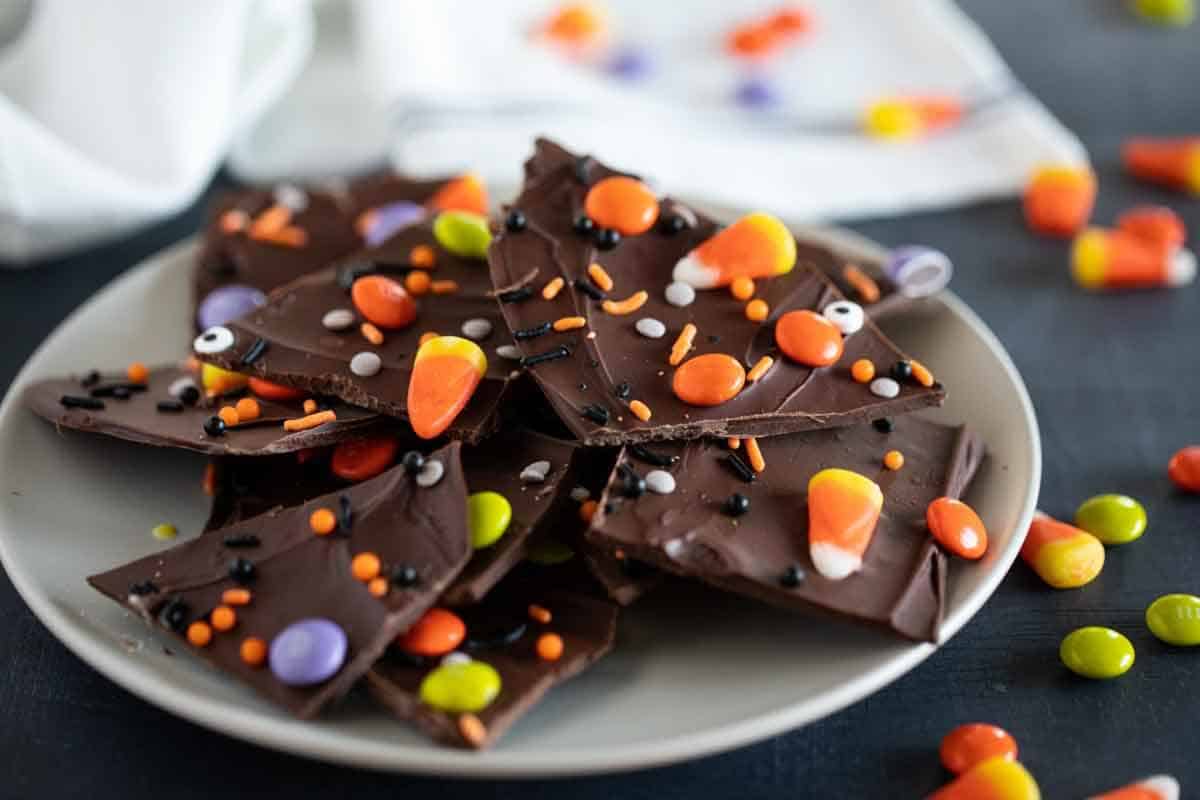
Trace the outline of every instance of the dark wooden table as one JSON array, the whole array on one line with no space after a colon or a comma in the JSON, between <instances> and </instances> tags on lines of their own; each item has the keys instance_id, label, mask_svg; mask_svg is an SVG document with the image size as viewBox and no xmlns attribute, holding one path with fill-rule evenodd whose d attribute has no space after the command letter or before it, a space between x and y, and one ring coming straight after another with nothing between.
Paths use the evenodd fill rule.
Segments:
<instances>
[{"instance_id":1,"label":"dark wooden table","mask_svg":"<svg viewBox=\"0 0 1200 800\"><path fill-rule=\"evenodd\" d=\"M1200 652L1172 651L1150 636L1141 619L1146 604L1165 591L1200 592L1200 500L1175 495L1165 477L1165 463L1177 446L1200 442L1200 288L1110 297L1085 296L1067 278L1067 246L1034 239L1022 227L1017 202L998 202L960 210L851 225L883 243L924 242L947 250L959 269L953 288L995 329L1026 378L1041 422L1045 459L1041 506L1068 518L1079 501L1099 491L1122 491L1140 499L1150 512L1150 530L1139 543L1110 551L1103 575L1086 589L1055 594L1019 564L981 613L951 642L916 670L883 691L818 724L724 755L643 773L561 782L472 783L380 775L331 767L258 749L178 720L117 688L65 650L28 611L5 578L0 585L0 798L89 796L93 798L315 795L324 791L365 799L409 796L472 797L674 798L721 797L905 798L922 796L946 780L935 755L940 736L959 722L984 719L1006 726L1019 740L1024 758L1050 798L1078 798L1155 771L1176 774L1189 797L1200 791L1196 728L1200 705L1192 682L1200 671ZM1136 185L1119 173L1119 142L1132 133L1200 133L1200 27L1170 33L1137 25L1116 0L966 0L963 4L995 41L1021 80L1086 141L1102 180L1097 219L1104 223L1133 202L1169 202L1200 234L1200 203ZM23 272L0 271L0 386L6 387L29 354L63 317L114 276L198 227L199 206L121 242ZM1064 633L1087 623L1123 629L1139 652L1133 671L1115 682L1092 683L1073 678L1057 662L1057 646Z\"/></svg>"}]
</instances>

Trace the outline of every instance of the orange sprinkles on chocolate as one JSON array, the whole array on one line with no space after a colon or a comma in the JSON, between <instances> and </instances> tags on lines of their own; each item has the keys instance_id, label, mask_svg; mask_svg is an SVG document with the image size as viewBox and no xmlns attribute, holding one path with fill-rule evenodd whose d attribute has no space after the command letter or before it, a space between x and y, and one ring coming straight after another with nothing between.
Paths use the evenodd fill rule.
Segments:
<instances>
[{"instance_id":1,"label":"orange sprinkles on chocolate","mask_svg":"<svg viewBox=\"0 0 1200 800\"><path fill-rule=\"evenodd\" d=\"M363 552L355 555L351 562L351 571L353 576L358 580L365 582L369 582L379 576L382 566L380 559L376 554L369 552Z\"/></svg>"},{"instance_id":2,"label":"orange sprinkles on chocolate","mask_svg":"<svg viewBox=\"0 0 1200 800\"><path fill-rule=\"evenodd\" d=\"M541 293L544 300L553 300L561 291L565 284L563 277L555 277L544 286Z\"/></svg>"},{"instance_id":3,"label":"orange sprinkles on chocolate","mask_svg":"<svg viewBox=\"0 0 1200 800\"><path fill-rule=\"evenodd\" d=\"M846 264L843 269L843 276L864 303L869 304L877 302L881 296L881 291L877 283L857 266L853 264Z\"/></svg>"},{"instance_id":4,"label":"orange sprinkles on chocolate","mask_svg":"<svg viewBox=\"0 0 1200 800\"><path fill-rule=\"evenodd\" d=\"M640 400L632 400L629 404L630 411L640 420L644 422L652 418L652 411L645 403Z\"/></svg>"},{"instance_id":5,"label":"orange sprinkles on chocolate","mask_svg":"<svg viewBox=\"0 0 1200 800\"><path fill-rule=\"evenodd\" d=\"M404 287L408 293L414 296L420 296L429 292L431 285L431 279L428 272L419 269L411 271L404 279Z\"/></svg>"},{"instance_id":6,"label":"orange sprinkles on chocolate","mask_svg":"<svg viewBox=\"0 0 1200 800\"><path fill-rule=\"evenodd\" d=\"M315 535L324 536L333 532L337 527L337 518L335 513L329 508L318 508L311 513L309 520L310 528Z\"/></svg>"},{"instance_id":7,"label":"orange sprinkles on chocolate","mask_svg":"<svg viewBox=\"0 0 1200 800\"><path fill-rule=\"evenodd\" d=\"M625 299L620 301L608 300L604 300L601 304L602 309L607 313L618 316L630 314L639 309L646 303L649 298L648 292L644 290L639 290Z\"/></svg>"},{"instance_id":8,"label":"orange sprinkles on chocolate","mask_svg":"<svg viewBox=\"0 0 1200 800\"><path fill-rule=\"evenodd\" d=\"M363 322L360 327L360 331L364 338L370 343L377 346L382 344L384 341L383 333L373 324L369 322Z\"/></svg>"},{"instance_id":9,"label":"orange sprinkles on chocolate","mask_svg":"<svg viewBox=\"0 0 1200 800\"><path fill-rule=\"evenodd\" d=\"M216 631L223 632L232 629L236 624L237 620L237 616L233 608L226 605L216 606L210 614L210 621L212 626Z\"/></svg>"},{"instance_id":10,"label":"orange sprinkles on chocolate","mask_svg":"<svg viewBox=\"0 0 1200 800\"><path fill-rule=\"evenodd\" d=\"M558 634L552 633L544 633L538 637L535 647L538 657L545 661L556 661L560 659L564 651L564 643L562 639Z\"/></svg>"},{"instance_id":11,"label":"orange sprinkles on chocolate","mask_svg":"<svg viewBox=\"0 0 1200 800\"><path fill-rule=\"evenodd\" d=\"M752 298L755 292L755 283L752 277L746 276L739 276L730 283L729 288L731 295L736 299L743 302L748 301Z\"/></svg>"},{"instance_id":12,"label":"orange sprinkles on chocolate","mask_svg":"<svg viewBox=\"0 0 1200 800\"><path fill-rule=\"evenodd\" d=\"M248 637L242 641L239 649L239 653L242 661L248 665L256 667L265 663L267 658L267 645L263 640L255 637Z\"/></svg>"},{"instance_id":13,"label":"orange sprinkles on chocolate","mask_svg":"<svg viewBox=\"0 0 1200 800\"><path fill-rule=\"evenodd\" d=\"M885 455L883 461L884 466L889 470L896 471L902 468L905 460L903 454L897 450L890 450Z\"/></svg>"},{"instance_id":14,"label":"orange sprinkles on chocolate","mask_svg":"<svg viewBox=\"0 0 1200 800\"><path fill-rule=\"evenodd\" d=\"M528 606L528 614L531 619L540 624L549 624L552 620L552 615L550 611L544 607L536 604L532 604Z\"/></svg>"},{"instance_id":15,"label":"orange sprinkles on chocolate","mask_svg":"<svg viewBox=\"0 0 1200 800\"><path fill-rule=\"evenodd\" d=\"M613 280L606 270L598 263L594 262L589 265L587 272L594 284L603 291L608 292L612 290L614 286Z\"/></svg>"},{"instance_id":16,"label":"orange sprinkles on chocolate","mask_svg":"<svg viewBox=\"0 0 1200 800\"><path fill-rule=\"evenodd\" d=\"M451 294L457 292L459 288L458 283L453 280L437 280L431 282L431 290L434 295Z\"/></svg>"},{"instance_id":17,"label":"orange sprinkles on chocolate","mask_svg":"<svg viewBox=\"0 0 1200 800\"><path fill-rule=\"evenodd\" d=\"M874 379L876 372L874 364L868 359L856 359L851 368L851 375L856 382L864 384L869 383Z\"/></svg>"},{"instance_id":18,"label":"orange sprinkles on chocolate","mask_svg":"<svg viewBox=\"0 0 1200 800\"><path fill-rule=\"evenodd\" d=\"M409 262L411 266L418 268L427 270L433 268L436 264L436 254L432 247L422 244L414 247L409 254Z\"/></svg>"},{"instance_id":19,"label":"orange sprinkles on chocolate","mask_svg":"<svg viewBox=\"0 0 1200 800\"><path fill-rule=\"evenodd\" d=\"M756 437L747 437L745 440L745 449L751 468L757 473L762 473L766 468L766 463L758 443Z\"/></svg>"},{"instance_id":20,"label":"orange sprinkles on chocolate","mask_svg":"<svg viewBox=\"0 0 1200 800\"><path fill-rule=\"evenodd\" d=\"M669 358L669 365L674 366L679 365L688 352L692 349L695 337L698 332L697 327L692 323L686 323L672 346Z\"/></svg>"},{"instance_id":21,"label":"orange sprinkles on chocolate","mask_svg":"<svg viewBox=\"0 0 1200 800\"><path fill-rule=\"evenodd\" d=\"M745 305L745 315L747 319L753 322L762 322L766 320L769 315L770 310L768 304L763 299L754 299Z\"/></svg>"},{"instance_id":22,"label":"orange sprinkles on chocolate","mask_svg":"<svg viewBox=\"0 0 1200 800\"><path fill-rule=\"evenodd\" d=\"M259 418L261 414L261 409L259 403L253 397L243 397L238 400L234 407L240 422L247 422L255 420Z\"/></svg>"},{"instance_id":23,"label":"orange sprinkles on chocolate","mask_svg":"<svg viewBox=\"0 0 1200 800\"><path fill-rule=\"evenodd\" d=\"M488 734L487 729L483 722L474 714L468 712L459 715L457 723L458 730L464 741L473 747L479 748L486 740Z\"/></svg>"},{"instance_id":24,"label":"orange sprinkles on chocolate","mask_svg":"<svg viewBox=\"0 0 1200 800\"><path fill-rule=\"evenodd\" d=\"M243 606L247 605L251 602L252 596L250 590L243 588L232 588L224 591L221 596L221 602L226 605L231 606Z\"/></svg>"},{"instance_id":25,"label":"orange sprinkles on chocolate","mask_svg":"<svg viewBox=\"0 0 1200 800\"><path fill-rule=\"evenodd\" d=\"M186 633L186 637L189 643L197 647L205 647L212 641L213 633L211 626L207 623L202 621L195 621L188 626Z\"/></svg>"},{"instance_id":26,"label":"orange sprinkles on chocolate","mask_svg":"<svg viewBox=\"0 0 1200 800\"><path fill-rule=\"evenodd\" d=\"M302 405L302 409L306 415L316 413L318 406L315 400L311 398L307 398Z\"/></svg>"},{"instance_id":27,"label":"orange sprinkles on chocolate","mask_svg":"<svg viewBox=\"0 0 1200 800\"><path fill-rule=\"evenodd\" d=\"M769 356L761 356L746 375L746 383L754 383L760 379L770 370L774 363L774 359Z\"/></svg>"},{"instance_id":28,"label":"orange sprinkles on chocolate","mask_svg":"<svg viewBox=\"0 0 1200 800\"><path fill-rule=\"evenodd\" d=\"M914 359L910 359L909 363L911 370L912 376L918 383L924 387L929 388L933 386L935 382L934 377L927 367Z\"/></svg>"},{"instance_id":29,"label":"orange sprinkles on chocolate","mask_svg":"<svg viewBox=\"0 0 1200 800\"><path fill-rule=\"evenodd\" d=\"M330 422L336 421L337 417L335 412L331 410L325 410L299 418L284 420L283 425L284 429L289 432L295 432L308 430Z\"/></svg>"},{"instance_id":30,"label":"orange sprinkles on chocolate","mask_svg":"<svg viewBox=\"0 0 1200 800\"><path fill-rule=\"evenodd\" d=\"M585 327L587 323L585 317L575 316L559 318L552 325L553 330L559 332L564 332L579 329Z\"/></svg>"}]
</instances>

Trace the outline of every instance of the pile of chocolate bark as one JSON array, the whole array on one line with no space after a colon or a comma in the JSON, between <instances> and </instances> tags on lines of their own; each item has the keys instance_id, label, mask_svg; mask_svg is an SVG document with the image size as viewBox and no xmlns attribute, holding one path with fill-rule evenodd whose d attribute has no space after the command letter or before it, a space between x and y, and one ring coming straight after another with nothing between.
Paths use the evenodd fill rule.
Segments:
<instances>
[{"instance_id":1,"label":"pile of chocolate bark","mask_svg":"<svg viewBox=\"0 0 1200 800\"><path fill-rule=\"evenodd\" d=\"M470 174L441 181L414 181L390 174L323 187L282 186L231 194L215 206L194 266L196 339L179 363L45 380L27 389L31 410L58 426L207 454L212 512L202 535L168 548L147 538L148 556L90 577L91 585L222 670L298 716L312 717L356 687L444 744L488 746L555 684L578 673L613 648L619 609L682 578L786 608L816 609L917 640L935 640L944 602L947 557L925 527L930 502L964 494L984 455L975 435L910 413L941 404L946 393L927 366L895 347L874 324L945 285L950 265L932 250L897 251L889 263L854 262L816 242L797 240L769 214L752 214L723 226L637 177L541 139L527 164L521 193L491 218L482 181Z\"/></svg>"}]
</instances>

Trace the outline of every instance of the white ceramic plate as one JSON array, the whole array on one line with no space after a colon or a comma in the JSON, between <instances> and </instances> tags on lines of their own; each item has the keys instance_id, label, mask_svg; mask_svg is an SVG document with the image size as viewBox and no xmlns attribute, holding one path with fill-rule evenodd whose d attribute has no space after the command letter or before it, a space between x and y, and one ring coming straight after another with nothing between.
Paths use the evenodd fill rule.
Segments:
<instances>
[{"instance_id":1,"label":"white ceramic plate","mask_svg":"<svg viewBox=\"0 0 1200 800\"><path fill-rule=\"evenodd\" d=\"M491 752L473 753L439 747L358 699L315 723L289 718L176 646L166 656L162 639L85 584L84 577L164 547L149 535L152 525L170 520L188 537L201 529L208 503L199 486L204 458L72 432L59 433L19 405L22 387L33 379L96 368L118 368L135 359L153 363L177 360L190 340L188 268L194 244L186 242L161 253L105 288L66 320L29 360L0 408L0 555L11 579L32 610L65 645L107 677L148 701L212 729L274 748L330 761L390 770L460 776L550 776L641 768L709 754L770 736L830 714L885 686L927 658L935 648L850 624L786 614L705 591L650 598L625 614L615 652L582 677L556 690ZM919 314L885 326L904 348L920 357L949 388L949 401L931 416L947 422L967 422L985 438L991 457L968 499L984 518L993 539L981 563L952 565L943 639L955 634L988 599L1014 559L1033 511L1041 468L1037 425L1024 385L1001 346L979 318L948 292Z\"/></svg>"}]
</instances>

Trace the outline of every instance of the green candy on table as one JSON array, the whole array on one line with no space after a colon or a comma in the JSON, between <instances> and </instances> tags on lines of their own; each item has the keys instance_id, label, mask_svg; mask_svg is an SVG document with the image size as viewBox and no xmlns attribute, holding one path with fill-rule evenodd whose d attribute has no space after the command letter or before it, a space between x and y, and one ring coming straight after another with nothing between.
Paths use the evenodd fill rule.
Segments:
<instances>
[{"instance_id":1,"label":"green candy on table","mask_svg":"<svg viewBox=\"0 0 1200 800\"><path fill-rule=\"evenodd\" d=\"M480 661L471 660L440 664L425 677L419 687L419 695L422 702L438 710L454 713L479 712L492 703L501 691L501 679L497 671L490 665Z\"/></svg>"},{"instance_id":2,"label":"green candy on table","mask_svg":"<svg viewBox=\"0 0 1200 800\"><path fill-rule=\"evenodd\" d=\"M1080 676L1095 679L1109 679L1121 676L1130 669L1135 660L1134 648L1125 636L1112 629L1096 626L1088 626L1073 631L1064 638L1060 647L1060 658L1066 667Z\"/></svg>"},{"instance_id":3,"label":"green candy on table","mask_svg":"<svg viewBox=\"0 0 1200 800\"><path fill-rule=\"evenodd\" d=\"M470 495L468 499L468 522L472 545L476 549L486 548L500 539L508 529L512 518L512 506L503 495L493 491L484 491Z\"/></svg>"},{"instance_id":4,"label":"green candy on table","mask_svg":"<svg viewBox=\"0 0 1200 800\"><path fill-rule=\"evenodd\" d=\"M1128 543L1140 538L1147 528L1147 515L1143 506L1134 499L1124 495L1114 494L1101 494L1088 499L1078 507L1075 516L1075 525L1100 539L1104 544L1117 545Z\"/></svg>"},{"instance_id":5,"label":"green candy on table","mask_svg":"<svg viewBox=\"0 0 1200 800\"><path fill-rule=\"evenodd\" d=\"M1188 26L1193 20L1195 15L1193 0L1134 0L1133 7L1136 13L1144 19L1157 24L1178 27Z\"/></svg>"},{"instance_id":6,"label":"green candy on table","mask_svg":"<svg viewBox=\"0 0 1200 800\"><path fill-rule=\"evenodd\" d=\"M1157 638L1168 644L1179 646L1193 646L1200 645L1200 597L1187 594L1169 594L1157 598L1146 610L1145 617L1148 627Z\"/></svg>"},{"instance_id":7,"label":"green candy on table","mask_svg":"<svg viewBox=\"0 0 1200 800\"><path fill-rule=\"evenodd\" d=\"M446 250L455 255L466 258L485 259L491 239L491 235L486 217L475 213L456 211L447 211L438 215L433 224L433 231L436 241Z\"/></svg>"}]
</instances>

